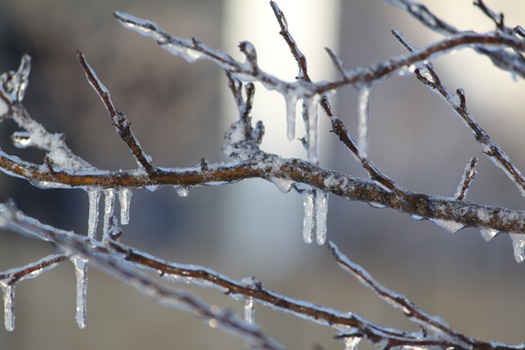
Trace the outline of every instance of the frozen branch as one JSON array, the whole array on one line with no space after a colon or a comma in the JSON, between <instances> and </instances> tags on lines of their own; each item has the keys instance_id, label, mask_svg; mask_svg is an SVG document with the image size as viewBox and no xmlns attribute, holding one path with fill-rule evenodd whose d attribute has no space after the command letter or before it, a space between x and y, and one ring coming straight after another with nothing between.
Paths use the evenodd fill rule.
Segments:
<instances>
[{"instance_id":1,"label":"frozen branch","mask_svg":"<svg viewBox=\"0 0 525 350\"><path fill-rule=\"evenodd\" d=\"M391 31L408 53L370 66L348 69L332 50L325 49L341 76L338 80L314 82L309 76L307 59L292 35L285 16L275 1L269 1L282 36L297 64L298 73L294 81L281 80L259 66L256 48L247 40L238 46L244 57L242 62L207 46L195 38L187 39L170 35L154 22L120 12L113 14L123 26L152 39L165 50L191 63L201 60L211 61L224 70L238 111L238 119L226 130L223 151L229 159L225 162L209 162L203 158L196 167L157 167L141 146L125 113L117 109L109 92L79 49L78 59L88 81L102 101L117 132L128 147L137 164L135 169L114 171L98 169L73 153L64 142L64 135L51 133L33 119L22 103L28 84L30 57L24 55L18 69L0 75L0 122L10 118L22 129L13 133L12 142L18 148L35 147L46 152L41 162L29 162L0 149L0 170L9 176L23 179L40 188L80 188L88 192L89 208L87 236L46 225L20 211L9 201L0 204L0 228L52 243L60 252L24 266L0 272L0 284L4 297L5 328L13 331L15 287L19 281L35 277L68 259L75 266L77 287L77 323L82 329L86 324L87 267L91 265L119 279L163 305L180 309L196 315L212 328L219 327L245 340L248 347L281 350L281 345L265 334L255 322L254 307L256 303L335 329L347 349L356 349L362 338L383 349L525 349L525 344L511 345L477 340L457 332L446 323L415 306L409 299L384 287L363 268L350 260L330 241L329 248L336 263L375 293L377 297L403 312L407 319L420 327L416 333L384 327L349 312L343 312L277 293L255 278L237 281L206 267L168 262L119 242L124 230L119 226L128 224L131 196L134 189L173 185L181 196L186 196L190 186L224 185L255 178L270 181L286 194L292 189L303 196L305 210L303 236L307 243L315 241L321 246L327 238L327 207L329 194L393 210L433 222L453 233L465 227L477 228L488 241L501 232L508 233L512 241L515 260L525 261L525 211L470 202L465 199L476 174L476 156L469 160L454 197L432 196L402 188L368 158L368 142L371 86L397 74L413 73L425 85L442 97L472 132L490 160L503 170L525 197L525 178L507 155L475 120L468 110L466 93L460 88L450 92L436 72L430 60L457 49L470 48L490 58L496 66L525 78L525 31L519 26L513 29L505 25L504 16L493 11L481 0L473 2L495 25L495 31L483 34L458 30L436 16L424 6L408 0L388 0L387 2L408 12L426 26L447 37L421 48L414 47L399 31ZM296 109L299 101L306 133L300 139L306 150L305 159L287 158L264 151L261 146L265 130L262 122L253 123L253 103L256 92L256 82L281 94L286 101L286 135L291 142L296 141ZM318 110L320 106L331 122L331 131L367 173L367 178L356 177L320 166L318 147ZM358 90L359 137L357 143L342 120L335 115L327 94L349 84ZM173 284L181 281L203 287L210 287L244 303L244 318L212 305L181 289L173 288ZM103 217L102 238L97 240L98 217ZM120 204L120 220L114 214L116 199Z\"/></svg>"}]
</instances>

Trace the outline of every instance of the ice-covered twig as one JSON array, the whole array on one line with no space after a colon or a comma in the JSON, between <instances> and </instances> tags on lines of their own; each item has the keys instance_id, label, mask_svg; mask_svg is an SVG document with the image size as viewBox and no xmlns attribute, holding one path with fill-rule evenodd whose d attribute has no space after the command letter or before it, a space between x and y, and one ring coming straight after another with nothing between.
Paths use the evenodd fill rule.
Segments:
<instances>
[{"instance_id":1,"label":"ice-covered twig","mask_svg":"<svg viewBox=\"0 0 525 350\"><path fill-rule=\"evenodd\" d=\"M461 180L459 184L456 192L454 198L458 200L463 200L466 196L471 185L477 173L476 166L478 159L477 157L472 157L468 164L466 166Z\"/></svg>"},{"instance_id":2,"label":"ice-covered twig","mask_svg":"<svg viewBox=\"0 0 525 350\"><path fill-rule=\"evenodd\" d=\"M496 13L487 6L485 4L482 0L474 0L473 5L477 7L488 17L495 23L496 27L496 29L506 33L508 34L512 34L513 30L509 28L505 27L504 21L504 17L503 13L496 14Z\"/></svg>"},{"instance_id":3,"label":"ice-covered twig","mask_svg":"<svg viewBox=\"0 0 525 350\"><path fill-rule=\"evenodd\" d=\"M307 61L305 56L300 50L295 40L290 34L288 28L288 24L284 14L280 9L275 1L270 1L270 4L273 10L275 16L281 29L280 33L286 42L291 51L291 52L297 63L299 69L299 73L295 79L311 82L307 69Z\"/></svg>"},{"instance_id":4,"label":"ice-covered twig","mask_svg":"<svg viewBox=\"0 0 525 350\"><path fill-rule=\"evenodd\" d=\"M510 48L520 52L525 51L525 42L513 36L496 33L489 33L481 34L470 32L462 32L427 46L416 52L398 57L366 67L362 67L349 70L342 79L330 82L319 82L315 83L302 80L291 82L282 80L260 69L254 72L252 66L236 60L226 54L208 47L196 39L189 39L181 38L168 34L159 26L153 22L135 17L123 12L115 12L115 17L127 28L155 40L159 45L173 54L185 58L190 62L198 60L210 60L243 81L251 81L255 80L261 82L266 88L284 93L292 93L304 95L306 91L311 95L316 94L320 95L346 85L358 86L387 78L397 72L417 63L445 54L451 50L474 45L480 45L484 48Z\"/></svg>"},{"instance_id":5,"label":"ice-covered twig","mask_svg":"<svg viewBox=\"0 0 525 350\"><path fill-rule=\"evenodd\" d=\"M0 75L0 99L2 104L0 113L2 117L10 118L21 128L26 131L18 131L13 134L12 139L15 146L19 148L34 147L45 151L48 164L48 170L52 173L55 166L62 169L87 170L96 169L86 161L73 153L67 146L64 141L64 135L56 133L54 134L49 132L39 123L34 120L22 104L22 100L24 96L28 83L28 79L30 68L30 58L27 54L22 57L19 69L15 72L11 71L4 73ZM46 187L47 183L35 182L36 186Z\"/></svg>"},{"instance_id":6,"label":"ice-covered twig","mask_svg":"<svg viewBox=\"0 0 525 350\"><path fill-rule=\"evenodd\" d=\"M14 300L15 296L15 288L18 282L28 279L34 278L42 274L42 273L55 267L61 262L67 259L67 256L63 254L53 254L36 261L23 266L0 272L0 288L2 289L4 302L4 323L6 330L13 331L15 326Z\"/></svg>"},{"instance_id":7,"label":"ice-covered twig","mask_svg":"<svg viewBox=\"0 0 525 350\"><path fill-rule=\"evenodd\" d=\"M255 92L255 87L253 83L248 83L244 86L245 98L243 95L243 83L232 75L226 72L229 88L235 100L239 114L239 120L233 123L225 134L226 143L222 150L228 157L242 159L248 159L258 152L260 144L264 135L264 126L262 121L258 121L254 127L252 124L252 118L251 113L253 105L253 100Z\"/></svg>"},{"instance_id":8,"label":"ice-covered twig","mask_svg":"<svg viewBox=\"0 0 525 350\"><path fill-rule=\"evenodd\" d=\"M459 222L467 227L488 228L508 232L525 233L525 212L496 206L482 205L470 202L406 191L400 196L395 191L397 187L392 187L394 191L373 179L369 180L350 176L322 168L300 159L286 159L259 150L253 153L249 160L229 164L219 163L208 163L205 172L200 166L191 168L161 168L152 176L134 171L111 172L107 171L100 171L73 173L63 171L52 174L42 170L41 166L24 161L0 151L0 170L11 175L33 181L46 181L59 188L78 187L144 188L149 186L176 185L190 187L215 183L231 183L254 178L273 179L282 179L311 186L346 199L378 204L398 211L428 219L438 219ZM376 171L370 163L364 162L372 171Z\"/></svg>"},{"instance_id":9,"label":"ice-covered twig","mask_svg":"<svg viewBox=\"0 0 525 350\"><path fill-rule=\"evenodd\" d=\"M429 315L415 305L405 297L388 289L382 285L370 275L367 271L344 255L333 242L329 242L329 247L335 260L342 269L348 272L358 279L364 286L370 289L382 300L394 307L401 310L410 321L414 322L424 329L425 338L429 341L444 341L448 347L453 346L459 348L475 348L477 349L486 348L491 345L486 343L477 345L479 341L467 337L455 331L448 325L437 317Z\"/></svg>"},{"instance_id":10,"label":"ice-covered twig","mask_svg":"<svg viewBox=\"0 0 525 350\"><path fill-rule=\"evenodd\" d=\"M450 92L437 74L431 63L424 63L422 68L415 68L416 77L424 84L444 99L473 133L476 141L482 145L483 151L488 157L492 161L511 179L518 188L523 196L525 196L525 178L520 171L503 150L496 144L491 139L487 132L479 125L468 111L466 104L466 97L463 89L458 88L454 94ZM404 47L411 50L411 46L405 38L393 32L395 37L401 42Z\"/></svg>"},{"instance_id":11,"label":"ice-covered twig","mask_svg":"<svg viewBox=\"0 0 525 350\"><path fill-rule=\"evenodd\" d=\"M188 265L169 262L114 241L103 243L46 225L42 224L18 211L13 204L2 204L0 208L0 219L3 227L31 237L53 242L62 250L73 256L86 258L88 263L122 280L163 305L175 307L196 314L212 327L222 327L245 339L249 339L252 346L279 350L280 345L260 331L258 327L242 321L241 319L215 306L211 306L182 290L171 288L156 282L148 274L158 275L167 282L186 282L202 287L212 287L236 299L247 298L280 311L292 314L324 326L333 327L342 331L353 329L360 335L375 343L387 342L391 344L428 345L454 345L458 343L437 338L421 339L417 333L410 333L379 326L355 314L339 311L282 295L267 288L259 281L248 283L236 281L208 268L194 265ZM481 349L494 349L484 343L479 342ZM66 259L66 255L59 255L55 264ZM509 348L502 344L498 344L500 349ZM361 273L366 276L367 272L362 269ZM13 273L5 273L7 277Z\"/></svg>"},{"instance_id":12,"label":"ice-covered twig","mask_svg":"<svg viewBox=\"0 0 525 350\"><path fill-rule=\"evenodd\" d=\"M112 244L116 247L117 242L101 242L47 225L42 224L36 220L27 216L17 209L13 203L0 203L0 228L10 230L30 237L52 242L67 254L51 256L22 268L4 272L0 277L4 276L4 280L12 285L15 278L19 281L25 278L35 277L45 269L49 269L65 259L69 256L80 257L90 264L120 279L161 304L195 314L212 327L219 327L229 331L245 339L250 339L250 344L255 344L255 348L270 349L282 349L281 345L274 340L266 336L257 326L246 323L232 313L206 303L186 291L167 287L157 282L147 275L136 270L137 266L142 270L148 270L152 268L139 261L132 261L134 249L128 249L128 258L122 257L122 248L118 251L108 248L107 243ZM162 270L155 270L156 274Z\"/></svg>"},{"instance_id":13,"label":"ice-covered twig","mask_svg":"<svg viewBox=\"0 0 525 350\"><path fill-rule=\"evenodd\" d=\"M79 61L86 75L86 77L90 84L101 99L109 114L112 122L117 132L122 139L126 143L138 164L140 166L149 174L153 174L156 169L153 165L150 156L145 153L138 140L130 127L130 123L127 118L124 112L117 110L113 103L108 89L101 82L92 68L87 61L82 51L78 50L77 52Z\"/></svg>"},{"instance_id":14,"label":"ice-covered twig","mask_svg":"<svg viewBox=\"0 0 525 350\"><path fill-rule=\"evenodd\" d=\"M525 60L522 55L523 50L514 47L514 52L510 52L501 47L490 47L481 42L477 43L473 43L473 49L478 53L485 55L492 61L494 65L501 69L525 78ZM456 35L461 33L461 31L437 17L425 6L410 0L385 0L386 3L399 8L408 13L418 20L424 25L437 32L446 35ZM480 7L489 18L495 22L497 30L504 34L508 37L512 37L514 32L519 35L519 30L509 28L504 26L503 17L500 18L481 1L475 1L474 5Z\"/></svg>"}]
</instances>

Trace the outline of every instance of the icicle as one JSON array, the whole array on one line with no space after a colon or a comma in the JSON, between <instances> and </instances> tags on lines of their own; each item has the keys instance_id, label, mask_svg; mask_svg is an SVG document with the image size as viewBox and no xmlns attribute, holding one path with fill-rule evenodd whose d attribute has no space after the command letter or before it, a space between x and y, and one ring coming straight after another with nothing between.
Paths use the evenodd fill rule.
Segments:
<instances>
[{"instance_id":1,"label":"icicle","mask_svg":"<svg viewBox=\"0 0 525 350\"><path fill-rule=\"evenodd\" d=\"M189 188L182 186L175 186L175 190L178 196L183 198L188 197L189 193Z\"/></svg>"},{"instance_id":2,"label":"icicle","mask_svg":"<svg viewBox=\"0 0 525 350\"><path fill-rule=\"evenodd\" d=\"M465 227L463 224L450 220L430 219L430 221L434 223L451 233L455 233Z\"/></svg>"},{"instance_id":3,"label":"icicle","mask_svg":"<svg viewBox=\"0 0 525 350\"><path fill-rule=\"evenodd\" d=\"M84 329L86 326L87 318L86 295L87 297L87 280L88 282L87 271L88 267L87 263L87 259L79 256L70 257L75 269L76 283L76 320L77 324L80 329Z\"/></svg>"},{"instance_id":4,"label":"icicle","mask_svg":"<svg viewBox=\"0 0 525 350\"><path fill-rule=\"evenodd\" d=\"M187 62L192 63L202 58L202 53L196 50L200 44L196 40L192 40L168 36L156 23L133 16L124 12L116 11L114 14L121 24L130 29L140 34L154 39L161 47L169 52L186 60Z\"/></svg>"},{"instance_id":5,"label":"icicle","mask_svg":"<svg viewBox=\"0 0 525 350\"><path fill-rule=\"evenodd\" d=\"M309 244L313 241L314 232L315 228L314 205L315 195L316 192L312 190L308 190L304 195L304 209L303 232L303 238L306 243Z\"/></svg>"},{"instance_id":6,"label":"icicle","mask_svg":"<svg viewBox=\"0 0 525 350\"><path fill-rule=\"evenodd\" d=\"M510 238L511 237L513 248L514 255L516 262L520 263L524 261L525 259L525 235L523 234L513 233L509 233Z\"/></svg>"},{"instance_id":7,"label":"icicle","mask_svg":"<svg viewBox=\"0 0 525 350\"><path fill-rule=\"evenodd\" d=\"M328 200L328 194L322 191L318 190L316 192L315 205L314 209L316 218L316 240L319 245L323 245L326 240L327 230L327 226Z\"/></svg>"},{"instance_id":8,"label":"icicle","mask_svg":"<svg viewBox=\"0 0 525 350\"><path fill-rule=\"evenodd\" d=\"M96 235L99 217L99 206L101 194L100 190L96 189L90 189L87 191L88 195L89 202L88 223L88 237L92 239L96 239Z\"/></svg>"},{"instance_id":9,"label":"icicle","mask_svg":"<svg viewBox=\"0 0 525 350\"><path fill-rule=\"evenodd\" d=\"M348 336L350 337L346 337L344 341L345 346L345 350L356 350L358 349L358 345L360 342L362 338L361 336Z\"/></svg>"},{"instance_id":10,"label":"icicle","mask_svg":"<svg viewBox=\"0 0 525 350\"><path fill-rule=\"evenodd\" d=\"M2 281L0 285L3 293L4 305L4 325L6 330L10 332L14 330L15 326L15 313L14 308L15 288L15 284L11 284L3 282Z\"/></svg>"},{"instance_id":11,"label":"icicle","mask_svg":"<svg viewBox=\"0 0 525 350\"><path fill-rule=\"evenodd\" d=\"M293 141L295 137L296 112L296 107L298 99L297 95L291 94L285 95L287 122L287 134L288 140Z\"/></svg>"},{"instance_id":12,"label":"icicle","mask_svg":"<svg viewBox=\"0 0 525 350\"><path fill-rule=\"evenodd\" d=\"M253 297L248 297L245 299L244 308L244 319L246 323L253 324L254 322L254 316L255 306Z\"/></svg>"},{"instance_id":13,"label":"icicle","mask_svg":"<svg viewBox=\"0 0 525 350\"><path fill-rule=\"evenodd\" d=\"M371 90L370 86L366 86L359 89L358 106L359 125L358 128L358 145L360 154L362 158L367 158L368 150L368 139L369 121L370 117L369 113L370 107L370 94Z\"/></svg>"},{"instance_id":14,"label":"icicle","mask_svg":"<svg viewBox=\"0 0 525 350\"><path fill-rule=\"evenodd\" d=\"M481 235L486 241L490 241L491 240L497 235L501 232L500 231L493 229L487 228L485 229L481 229L480 231Z\"/></svg>"},{"instance_id":15,"label":"icicle","mask_svg":"<svg viewBox=\"0 0 525 350\"><path fill-rule=\"evenodd\" d=\"M304 209L303 232L303 239L308 245L312 242L315 236L318 244L323 245L326 240L327 227L326 224L328 208L328 194L322 191L314 189L309 189L304 195Z\"/></svg>"},{"instance_id":16,"label":"icicle","mask_svg":"<svg viewBox=\"0 0 525 350\"><path fill-rule=\"evenodd\" d=\"M109 239L108 235L110 227L111 222L110 221L112 216L114 212L115 196L115 191L112 189L104 189L104 217L103 226L104 224L103 231L103 240L105 241Z\"/></svg>"},{"instance_id":17,"label":"icicle","mask_svg":"<svg viewBox=\"0 0 525 350\"><path fill-rule=\"evenodd\" d=\"M319 100L319 96L316 95L311 97L305 98L303 101L303 118L305 123L305 127L307 135L306 142L307 158L310 163L317 165L318 163L318 116L317 109Z\"/></svg>"},{"instance_id":18,"label":"icicle","mask_svg":"<svg viewBox=\"0 0 525 350\"><path fill-rule=\"evenodd\" d=\"M129 188L124 188L120 190L118 194L120 206L120 224L122 225L126 225L129 223L130 217L130 205L132 194L132 190Z\"/></svg>"}]
</instances>

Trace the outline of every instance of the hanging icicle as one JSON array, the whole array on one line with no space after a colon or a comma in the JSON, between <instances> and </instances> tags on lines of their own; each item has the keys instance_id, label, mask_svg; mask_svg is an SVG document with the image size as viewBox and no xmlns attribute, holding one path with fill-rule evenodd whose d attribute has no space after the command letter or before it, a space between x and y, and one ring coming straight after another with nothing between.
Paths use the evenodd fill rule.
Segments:
<instances>
[{"instance_id":1,"label":"hanging icicle","mask_svg":"<svg viewBox=\"0 0 525 350\"><path fill-rule=\"evenodd\" d=\"M297 95L293 94L286 94L285 97L287 121L287 137L289 141L293 141L295 138L296 112L296 107L298 100Z\"/></svg>"},{"instance_id":2,"label":"hanging icicle","mask_svg":"<svg viewBox=\"0 0 525 350\"><path fill-rule=\"evenodd\" d=\"M314 214L315 210L315 196L317 192L314 190L309 190L303 195L304 207L303 234L303 238L306 244L310 244L313 240L315 229L315 219L316 219Z\"/></svg>"},{"instance_id":3,"label":"hanging icicle","mask_svg":"<svg viewBox=\"0 0 525 350\"><path fill-rule=\"evenodd\" d=\"M255 309L255 305L253 297L247 297L246 299L245 297L244 308L244 319L246 323L252 324L254 323L254 319L255 315L254 316Z\"/></svg>"},{"instance_id":4,"label":"hanging icicle","mask_svg":"<svg viewBox=\"0 0 525 350\"><path fill-rule=\"evenodd\" d=\"M126 225L129 223L130 217L130 205L132 194L132 190L129 188L122 188L118 193L119 200L120 206L120 224L122 225Z\"/></svg>"},{"instance_id":5,"label":"hanging icicle","mask_svg":"<svg viewBox=\"0 0 525 350\"><path fill-rule=\"evenodd\" d=\"M88 260L82 257L78 256L74 256L70 259L73 264L75 269L76 283L76 320L77 324L80 329L85 329L87 322L87 308L86 304L87 290L87 283L88 279L87 274L88 267L87 262Z\"/></svg>"},{"instance_id":6,"label":"hanging icicle","mask_svg":"<svg viewBox=\"0 0 525 350\"><path fill-rule=\"evenodd\" d=\"M111 189L104 189L104 204L103 237L103 241L109 240L109 231L111 222L110 221L114 213L115 195L115 190Z\"/></svg>"},{"instance_id":7,"label":"hanging icicle","mask_svg":"<svg viewBox=\"0 0 525 350\"><path fill-rule=\"evenodd\" d=\"M15 289L15 283L12 284L4 282L0 282L0 286L2 290L3 294L4 306L4 325L6 330L10 332L14 330L15 326L15 313L14 309Z\"/></svg>"},{"instance_id":8,"label":"hanging icicle","mask_svg":"<svg viewBox=\"0 0 525 350\"><path fill-rule=\"evenodd\" d=\"M370 110L370 98L371 86L364 86L359 90L358 103L358 116L359 120L358 129L358 145L360 154L363 159L368 157L369 134Z\"/></svg>"},{"instance_id":9,"label":"hanging icicle","mask_svg":"<svg viewBox=\"0 0 525 350\"><path fill-rule=\"evenodd\" d=\"M88 222L88 237L91 239L96 239L96 234L98 225L99 217L99 207L101 192L99 189L90 189L87 191L89 203Z\"/></svg>"}]
</instances>

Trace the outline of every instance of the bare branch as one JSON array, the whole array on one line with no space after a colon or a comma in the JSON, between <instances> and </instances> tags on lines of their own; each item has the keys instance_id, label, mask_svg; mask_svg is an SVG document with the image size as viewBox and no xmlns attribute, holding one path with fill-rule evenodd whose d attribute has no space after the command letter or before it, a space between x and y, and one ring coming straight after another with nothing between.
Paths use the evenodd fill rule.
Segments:
<instances>
[{"instance_id":1,"label":"bare branch","mask_svg":"<svg viewBox=\"0 0 525 350\"><path fill-rule=\"evenodd\" d=\"M144 152L139 142L130 128L130 123L124 113L116 109L111 99L109 91L98 78L95 72L87 61L83 53L78 49L78 58L81 65L85 72L87 78L90 84L101 99L105 106L110 116L112 123L115 127L119 135L129 147L139 166L142 166L149 175L155 173L156 169L152 164L151 157Z\"/></svg>"},{"instance_id":2,"label":"bare branch","mask_svg":"<svg viewBox=\"0 0 525 350\"><path fill-rule=\"evenodd\" d=\"M496 67L522 77L525 78L525 60L521 53L523 50L513 46L514 52L509 52L504 49L505 44L501 47L489 47L480 42L478 43L472 43L475 51L488 57ZM399 8L410 14L430 29L445 35L459 35L461 31L450 25L436 16L425 6L414 2L410 0L385 0L389 4ZM503 26L503 16L501 19L501 24L499 24L499 17L480 1L475 1L474 5L483 4L482 6L487 12L484 11L496 24L498 31L495 36L500 32L502 36L513 36L514 31L519 34L519 28L514 29Z\"/></svg>"}]
</instances>

